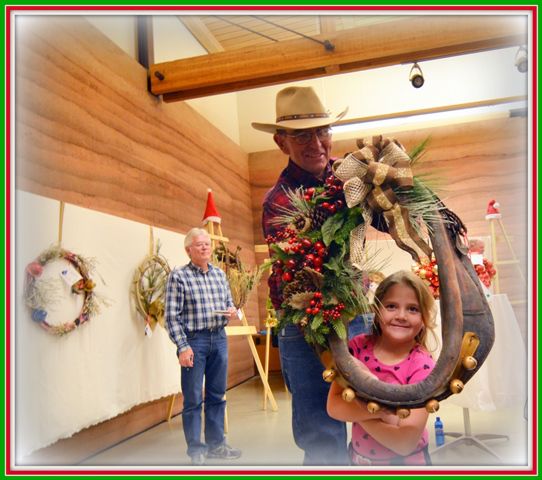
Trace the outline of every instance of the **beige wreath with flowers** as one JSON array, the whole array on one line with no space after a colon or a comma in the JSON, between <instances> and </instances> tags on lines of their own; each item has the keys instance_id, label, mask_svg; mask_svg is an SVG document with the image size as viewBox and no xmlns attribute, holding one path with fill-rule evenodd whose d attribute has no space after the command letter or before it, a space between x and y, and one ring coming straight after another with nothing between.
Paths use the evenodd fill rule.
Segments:
<instances>
[{"instance_id":1,"label":"beige wreath with flowers","mask_svg":"<svg viewBox=\"0 0 542 480\"><path fill-rule=\"evenodd\" d=\"M31 318L49 333L59 336L65 335L90 320L90 318L100 312L100 303L106 303L96 295L95 288L96 284L91 277L94 267L94 260L86 258L55 245L42 252L34 261L27 265L24 292L24 299L26 304L31 310ZM56 325L48 321L48 308L59 300L60 293L58 283L42 277L45 266L56 259L63 259L70 263L80 276L71 286L71 294L84 296L81 310L75 320Z\"/></svg>"},{"instance_id":2,"label":"beige wreath with flowers","mask_svg":"<svg viewBox=\"0 0 542 480\"><path fill-rule=\"evenodd\" d=\"M157 324L165 328L165 299L167 279L171 270L165 257L159 253L160 244L158 244L155 252L147 256L137 268L134 275L134 287L133 291L137 310L144 319L147 324L153 331Z\"/></svg>"}]
</instances>

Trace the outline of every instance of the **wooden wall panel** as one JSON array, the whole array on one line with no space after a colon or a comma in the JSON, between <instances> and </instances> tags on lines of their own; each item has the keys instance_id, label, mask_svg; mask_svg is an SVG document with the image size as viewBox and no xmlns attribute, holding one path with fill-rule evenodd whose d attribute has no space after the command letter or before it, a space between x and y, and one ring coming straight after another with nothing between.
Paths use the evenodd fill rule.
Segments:
<instances>
[{"instance_id":1,"label":"wooden wall panel","mask_svg":"<svg viewBox=\"0 0 542 480\"><path fill-rule=\"evenodd\" d=\"M502 221L513 243L514 250L520 261L520 268L525 273L527 268L527 227L530 221L527 217L527 204L532 202L527 197L528 184L527 169L527 132L525 119L514 117L466 123L387 135L399 139L409 151L430 136L430 142L423 158L415 168L415 174L429 174L439 184L437 191L446 204L462 218L466 225L470 236L490 236L490 224L484 219L489 199L497 199L501 205ZM261 203L266 191L270 188L288 161L278 150L250 154L252 201L254 213L254 236L256 243L264 243L261 231ZM526 329L526 288L515 266L500 266L501 292L507 293L514 305L520 326L524 336ZM355 140L335 141L332 153L339 157L356 149ZM498 235L498 254L500 259L509 259L511 255L503 237ZM261 286L259 291L260 318L264 318L263 313L267 291L266 286ZM370 235L374 238L383 238L387 235L373 230Z\"/></svg>"},{"instance_id":2,"label":"wooden wall panel","mask_svg":"<svg viewBox=\"0 0 542 480\"><path fill-rule=\"evenodd\" d=\"M222 228L232 247L241 246L243 259L249 264L254 264L252 215L247 154L184 102L167 105L147 92L147 75L145 69L121 50L82 17L68 16L19 18L16 33L16 185L19 189L143 223L184 233L194 226L200 226L207 196L207 188L213 189L217 206L222 216ZM237 384L254 374L253 361L247 342L230 341L229 385ZM252 323L257 313L257 298L247 306L247 316Z\"/></svg>"}]
</instances>

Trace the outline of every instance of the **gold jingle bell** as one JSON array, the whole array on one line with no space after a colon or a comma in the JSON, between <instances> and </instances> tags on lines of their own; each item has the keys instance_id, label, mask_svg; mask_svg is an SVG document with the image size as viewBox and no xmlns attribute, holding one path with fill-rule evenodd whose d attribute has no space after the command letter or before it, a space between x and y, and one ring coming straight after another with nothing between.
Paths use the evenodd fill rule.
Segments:
<instances>
[{"instance_id":1,"label":"gold jingle bell","mask_svg":"<svg viewBox=\"0 0 542 480\"><path fill-rule=\"evenodd\" d=\"M427 412L432 413L434 413L438 411L439 409L439 403L436 399L432 399L428 401L425 406Z\"/></svg>"},{"instance_id":2,"label":"gold jingle bell","mask_svg":"<svg viewBox=\"0 0 542 480\"><path fill-rule=\"evenodd\" d=\"M396 414L400 419L404 419L410 416L410 409L406 408L400 408L396 410Z\"/></svg>"},{"instance_id":3,"label":"gold jingle bell","mask_svg":"<svg viewBox=\"0 0 542 480\"><path fill-rule=\"evenodd\" d=\"M466 370L472 370L476 368L478 363L475 357L471 356L467 356L462 360L462 364Z\"/></svg>"},{"instance_id":4,"label":"gold jingle bell","mask_svg":"<svg viewBox=\"0 0 542 480\"><path fill-rule=\"evenodd\" d=\"M342 392L342 397L344 401L349 402L353 401L355 397L355 393L353 389L346 387Z\"/></svg>"},{"instance_id":5,"label":"gold jingle bell","mask_svg":"<svg viewBox=\"0 0 542 480\"><path fill-rule=\"evenodd\" d=\"M377 413L380 409L381 408L379 404L375 402L368 402L367 405L367 410L372 414Z\"/></svg>"},{"instance_id":6,"label":"gold jingle bell","mask_svg":"<svg viewBox=\"0 0 542 480\"><path fill-rule=\"evenodd\" d=\"M329 383L331 383L334 379L336 375L336 371L334 369L330 368L325 370L324 371L322 375L323 376L323 380Z\"/></svg>"},{"instance_id":7,"label":"gold jingle bell","mask_svg":"<svg viewBox=\"0 0 542 480\"><path fill-rule=\"evenodd\" d=\"M450 383L450 391L451 389L452 393L457 394L461 393L464 387L464 386L463 382L459 379L453 379Z\"/></svg>"}]
</instances>

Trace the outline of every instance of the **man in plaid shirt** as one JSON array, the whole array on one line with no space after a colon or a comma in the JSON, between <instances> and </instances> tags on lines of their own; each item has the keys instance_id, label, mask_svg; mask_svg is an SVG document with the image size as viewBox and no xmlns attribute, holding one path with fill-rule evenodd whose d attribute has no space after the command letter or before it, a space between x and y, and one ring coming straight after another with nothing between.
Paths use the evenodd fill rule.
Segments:
<instances>
[{"instance_id":1,"label":"man in plaid shirt","mask_svg":"<svg viewBox=\"0 0 542 480\"><path fill-rule=\"evenodd\" d=\"M204 465L206 458L219 459L234 459L240 457L241 451L226 444L224 435L225 397L227 382L227 367L228 355L226 334L224 328L228 321L237 317L237 312L234 306L225 272L209 263L212 254L210 237L205 229L195 228L188 232L184 243L190 262L182 267L175 268L168 277L166 293L166 326L170 337L177 347L177 354L181 368L181 384L184 401L184 406L182 414L184 435L187 443L187 453L194 465ZM201 441L202 407L203 401L205 406L205 442ZM205 377L205 399L202 392Z\"/></svg>"}]
</instances>

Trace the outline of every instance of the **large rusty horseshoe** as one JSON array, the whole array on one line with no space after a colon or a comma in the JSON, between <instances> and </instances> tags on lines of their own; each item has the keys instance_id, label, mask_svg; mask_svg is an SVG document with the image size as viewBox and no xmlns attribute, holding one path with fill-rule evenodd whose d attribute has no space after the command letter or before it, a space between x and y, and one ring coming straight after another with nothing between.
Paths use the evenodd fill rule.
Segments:
<instances>
[{"instance_id":1,"label":"large rusty horseshoe","mask_svg":"<svg viewBox=\"0 0 542 480\"><path fill-rule=\"evenodd\" d=\"M433 371L425 380L417 384L407 385L391 385L368 376L360 366L361 362L350 354L346 341L339 338L333 333L329 335L328 342L332 357L331 364L321 356L326 367L335 369L339 376L339 381L353 389L356 395L366 401L376 402L384 406L398 408L416 408L424 406L430 411L438 410L438 402L455 393L459 393L464 385L481 366L489 353L494 341L494 325L492 315L479 281L469 258L456 247L449 231L445 226L442 216L435 215L436 220L430 222L430 238L439 268L440 300L442 331L442 350Z\"/></svg>"}]
</instances>

